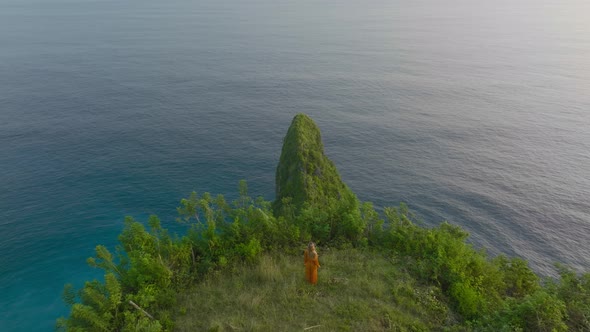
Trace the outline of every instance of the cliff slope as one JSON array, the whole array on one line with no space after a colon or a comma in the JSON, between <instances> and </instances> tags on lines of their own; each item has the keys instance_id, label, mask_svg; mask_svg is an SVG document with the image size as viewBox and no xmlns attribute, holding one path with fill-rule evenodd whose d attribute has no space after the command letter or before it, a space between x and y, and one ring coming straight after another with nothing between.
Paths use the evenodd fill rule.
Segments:
<instances>
[{"instance_id":1,"label":"cliff slope","mask_svg":"<svg viewBox=\"0 0 590 332\"><path fill-rule=\"evenodd\" d=\"M283 204L283 199L290 197L293 206L297 212L306 201L311 205L318 205L326 203L331 198L341 199L343 197L350 197L354 195L347 185L342 181L334 164L324 153L324 149L319 128L311 118L304 114L297 114L294 118L283 141L283 145L279 162L276 173L276 199L273 205L275 211L280 211Z\"/></svg>"}]
</instances>

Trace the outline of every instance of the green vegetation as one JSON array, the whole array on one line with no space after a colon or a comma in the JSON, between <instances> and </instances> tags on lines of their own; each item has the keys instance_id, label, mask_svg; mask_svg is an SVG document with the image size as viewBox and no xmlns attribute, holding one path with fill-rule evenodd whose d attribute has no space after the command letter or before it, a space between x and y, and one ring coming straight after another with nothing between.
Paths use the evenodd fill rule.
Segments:
<instances>
[{"instance_id":1,"label":"green vegetation","mask_svg":"<svg viewBox=\"0 0 590 332\"><path fill-rule=\"evenodd\" d=\"M217 273L212 273L190 291L180 295L175 329L181 331L229 331L233 330L266 331L278 330L301 331L305 328L320 325L317 330L324 331L347 330L351 331L399 329L432 330L449 319L449 311L445 303L439 300L435 287L417 284L394 257L367 250L345 249L341 250L327 250L321 254L320 283L316 286L309 285L304 281L302 256L271 253L262 255L258 264L238 264Z\"/></svg>"},{"instance_id":2,"label":"green vegetation","mask_svg":"<svg viewBox=\"0 0 590 332\"><path fill-rule=\"evenodd\" d=\"M71 308L69 317L58 319L57 328L64 331L297 330L315 326L313 330L476 331L590 331L590 273L580 275L560 265L560 279L541 279L519 258L496 257L492 259L466 242L468 234L459 227L444 222L435 228L419 227L415 218L405 205L385 208L381 216L370 203L360 204L356 197L341 180L334 166L323 154L323 148L317 127L309 117L298 114L289 129L277 171L277 199L274 203L249 197L246 182L240 182L238 199L230 203L222 196L192 194L178 206L179 222L189 224L188 233L175 237L161 227L158 217L151 216L146 224L127 218L114 253L102 246L96 246L96 256L88 259L88 265L104 270L104 280L87 282L80 291L67 284L64 290L64 300ZM321 266L318 286L306 285L303 277L302 248L310 238L318 242Z\"/></svg>"},{"instance_id":3,"label":"green vegetation","mask_svg":"<svg viewBox=\"0 0 590 332\"><path fill-rule=\"evenodd\" d=\"M305 239L313 239L318 242L343 242L352 241L355 245L361 240L365 226L364 221L360 216L359 202L356 196L342 180L333 162L324 155L324 149L319 128L308 115L298 114L294 118L283 141L283 146L276 174L276 199L273 205L275 215L294 221Z\"/></svg>"},{"instance_id":4,"label":"green vegetation","mask_svg":"<svg viewBox=\"0 0 590 332\"><path fill-rule=\"evenodd\" d=\"M294 118L284 139L280 159L276 173L276 193L275 210L281 211L284 205L283 200L287 198L296 210L300 209L304 203L312 205L323 205L333 198L340 199L344 196L355 196L341 179L336 167L324 154L324 149L319 128L308 115L298 114Z\"/></svg>"}]
</instances>

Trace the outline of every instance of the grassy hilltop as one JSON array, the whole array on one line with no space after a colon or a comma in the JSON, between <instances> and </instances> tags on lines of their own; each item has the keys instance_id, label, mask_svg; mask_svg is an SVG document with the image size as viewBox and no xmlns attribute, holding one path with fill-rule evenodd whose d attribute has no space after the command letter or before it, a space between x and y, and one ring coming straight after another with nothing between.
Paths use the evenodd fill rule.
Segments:
<instances>
[{"instance_id":1,"label":"grassy hilltop","mask_svg":"<svg viewBox=\"0 0 590 332\"><path fill-rule=\"evenodd\" d=\"M104 281L88 281L80 291L67 284L64 290L64 301L71 306L70 316L58 319L57 329L69 331L439 331L590 331L590 273L578 274L566 267L559 265L560 279L542 279L533 272L524 260L502 256L491 258L483 251L476 250L467 242L468 234L459 227L445 222L434 228L418 227L414 217L404 204L394 207L385 207L382 214L377 213L370 202L361 203L341 179L335 166L325 155L319 129L309 116L298 114L293 120L285 138L276 176L276 201L270 202L249 197L246 182L239 182L239 198L230 203L221 195L194 193L180 201L178 221L190 225L188 233L178 236L169 234L154 215L145 224L127 217L115 252L97 245L95 257L88 258L88 264L105 271ZM304 281L302 250L309 239L318 242L320 265L318 286L311 286Z\"/></svg>"},{"instance_id":2,"label":"grassy hilltop","mask_svg":"<svg viewBox=\"0 0 590 332\"><path fill-rule=\"evenodd\" d=\"M319 284L315 286L306 284L303 275L302 255L288 255L273 253L263 255L256 265L241 264L222 272L212 274L194 288L180 296L178 305L180 309L175 322L175 329L179 331L235 331L239 330L254 331L301 331L307 328L313 331L329 331L432 330L441 325L450 316L446 304L437 299L436 288L418 284L392 256L355 249L321 251L320 256L321 263Z\"/></svg>"}]
</instances>

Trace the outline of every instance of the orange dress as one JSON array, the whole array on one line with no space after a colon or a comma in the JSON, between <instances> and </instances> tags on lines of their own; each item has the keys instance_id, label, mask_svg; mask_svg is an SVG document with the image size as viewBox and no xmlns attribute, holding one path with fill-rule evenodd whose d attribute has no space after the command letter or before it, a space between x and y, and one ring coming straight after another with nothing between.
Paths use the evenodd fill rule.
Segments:
<instances>
[{"instance_id":1,"label":"orange dress","mask_svg":"<svg viewBox=\"0 0 590 332\"><path fill-rule=\"evenodd\" d=\"M315 258L311 258L309 254L307 248L304 253L305 274L306 278L307 281L312 284L317 284L317 278L318 280L317 273L319 267L320 267L319 263L318 256L316 253Z\"/></svg>"}]
</instances>

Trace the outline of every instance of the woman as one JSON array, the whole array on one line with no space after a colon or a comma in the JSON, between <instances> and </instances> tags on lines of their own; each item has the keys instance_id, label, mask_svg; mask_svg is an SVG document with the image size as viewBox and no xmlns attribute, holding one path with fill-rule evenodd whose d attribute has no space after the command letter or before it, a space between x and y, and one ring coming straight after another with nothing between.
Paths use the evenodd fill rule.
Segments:
<instances>
[{"instance_id":1,"label":"woman","mask_svg":"<svg viewBox=\"0 0 590 332\"><path fill-rule=\"evenodd\" d=\"M313 284L317 284L317 271L320 266L319 264L318 255L314 243L310 242L307 248L304 253L304 257L305 271L306 279L309 283Z\"/></svg>"}]
</instances>

